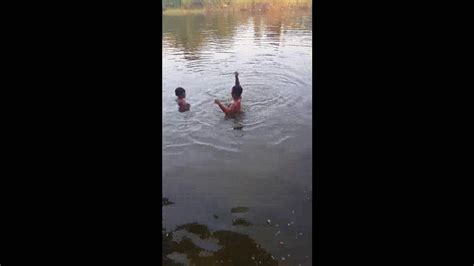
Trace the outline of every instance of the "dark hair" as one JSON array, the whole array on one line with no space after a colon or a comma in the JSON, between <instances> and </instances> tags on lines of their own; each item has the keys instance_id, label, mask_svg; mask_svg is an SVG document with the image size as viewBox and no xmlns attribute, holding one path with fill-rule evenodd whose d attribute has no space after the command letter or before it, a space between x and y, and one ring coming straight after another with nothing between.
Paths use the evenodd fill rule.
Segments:
<instances>
[{"instance_id":1,"label":"dark hair","mask_svg":"<svg viewBox=\"0 0 474 266\"><path fill-rule=\"evenodd\" d=\"M185 93L185 89L181 87L179 87L175 89L175 93L177 97L178 95L178 97L184 94Z\"/></svg>"},{"instance_id":2,"label":"dark hair","mask_svg":"<svg viewBox=\"0 0 474 266\"><path fill-rule=\"evenodd\" d=\"M234 86L233 86L231 94L236 95L239 97L240 97L243 91L242 87L240 85L236 85Z\"/></svg>"}]
</instances>

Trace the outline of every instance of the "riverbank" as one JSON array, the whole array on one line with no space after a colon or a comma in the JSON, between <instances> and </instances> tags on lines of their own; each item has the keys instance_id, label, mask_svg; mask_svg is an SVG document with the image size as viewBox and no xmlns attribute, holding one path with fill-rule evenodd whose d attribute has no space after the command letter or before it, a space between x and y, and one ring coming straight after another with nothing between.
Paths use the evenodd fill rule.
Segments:
<instances>
[{"instance_id":1,"label":"riverbank","mask_svg":"<svg viewBox=\"0 0 474 266\"><path fill-rule=\"evenodd\" d=\"M302 7L298 8L294 8L288 9L284 8L260 9L253 10L251 9L237 9L233 8L217 9L186 9L176 8L170 9L166 9L162 11L162 15L171 16L180 16L197 14L216 13L232 12L251 13L268 13L286 11L311 11L310 7Z\"/></svg>"},{"instance_id":2,"label":"riverbank","mask_svg":"<svg viewBox=\"0 0 474 266\"><path fill-rule=\"evenodd\" d=\"M256 7L260 6L269 5L289 7L300 6L312 6L312 0L211 0L162 0L162 7L167 8L224 8L229 7L240 8L244 7L248 8L256 6Z\"/></svg>"},{"instance_id":3,"label":"riverbank","mask_svg":"<svg viewBox=\"0 0 474 266\"><path fill-rule=\"evenodd\" d=\"M169 7L165 5L162 9L163 15L178 15L199 14L203 14L207 12L236 12L234 11L243 12L250 12L254 13L288 10L311 10L312 6L312 1L277 1L264 0L260 1L236 1L230 5L226 4L220 4L206 5L202 4L196 5L189 5L173 6Z\"/></svg>"},{"instance_id":4,"label":"riverbank","mask_svg":"<svg viewBox=\"0 0 474 266\"><path fill-rule=\"evenodd\" d=\"M167 10L163 10L162 14L168 16L175 16L184 15L199 14L203 14L205 13L205 9L165 9Z\"/></svg>"}]
</instances>

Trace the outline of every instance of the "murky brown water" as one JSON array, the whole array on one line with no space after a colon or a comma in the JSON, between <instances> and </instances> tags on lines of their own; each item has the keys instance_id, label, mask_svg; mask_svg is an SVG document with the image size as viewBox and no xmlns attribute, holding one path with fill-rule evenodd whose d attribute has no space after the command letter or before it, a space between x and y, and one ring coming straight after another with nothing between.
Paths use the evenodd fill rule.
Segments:
<instances>
[{"instance_id":1,"label":"murky brown water","mask_svg":"<svg viewBox=\"0 0 474 266\"><path fill-rule=\"evenodd\" d=\"M312 41L311 13L269 13L267 14L225 13L163 17L163 195L174 203L163 207L163 227L169 233L180 226L180 230L174 232L167 263L180 261L185 264L208 265L235 265L253 263L252 254L263 260L262 265L311 265L312 227ZM235 120L226 120L214 101L215 97L230 102L230 90L234 82L233 71L239 71L241 84L243 88L242 105L244 113L241 130L234 130ZM179 86L185 88L191 108L189 112L179 113L175 100L174 89ZM208 231L202 238L192 232L187 238L180 235L193 223Z\"/></svg>"}]
</instances>

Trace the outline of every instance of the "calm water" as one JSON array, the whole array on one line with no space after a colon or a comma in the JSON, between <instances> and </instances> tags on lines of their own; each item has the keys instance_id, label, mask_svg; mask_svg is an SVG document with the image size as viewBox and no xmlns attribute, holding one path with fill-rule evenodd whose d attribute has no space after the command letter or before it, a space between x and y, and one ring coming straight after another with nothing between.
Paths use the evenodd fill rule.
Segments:
<instances>
[{"instance_id":1,"label":"calm water","mask_svg":"<svg viewBox=\"0 0 474 266\"><path fill-rule=\"evenodd\" d=\"M227 230L247 235L276 259L280 265L311 265L312 224L312 19L310 12L298 13L255 15L241 13L175 16L163 16L163 196L175 203L163 208L163 226L169 232L180 225L194 222L207 226L210 231ZM238 71L243 90L242 99L243 117L241 122L226 118L214 102L215 97L230 103L231 97L230 92L234 82L233 71ZM179 113L175 100L174 89L179 86L185 88L191 108L190 112ZM244 218L250 225L233 225L233 219ZM233 207L245 207L249 210L242 213L230 213ZM236 122L244 127L240 130L233 129Z\"/></svg>"}]
</instances>

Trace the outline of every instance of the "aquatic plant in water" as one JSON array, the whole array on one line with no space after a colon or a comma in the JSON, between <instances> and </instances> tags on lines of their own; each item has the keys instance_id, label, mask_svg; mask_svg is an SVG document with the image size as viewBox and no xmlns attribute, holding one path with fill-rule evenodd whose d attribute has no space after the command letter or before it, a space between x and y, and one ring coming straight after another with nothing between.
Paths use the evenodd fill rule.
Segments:
<instances>
[{"instance_id":1,"label":"aquatic plant in water","mask_svg":"<svg viewBox=\"0 0 474 266\"><path fill-rule=\"evenodd\" d=\"M249 210L249 208L245 207L236 207L231 209L231 213L241 213L248 212Z\"/></svg>"},{"instance_id":2,"label":"aquatic plant in water","mask_svg":"<svg viewBox=\"0 0 474 266\"><path fill-rule=\"evenodd\" d=\"M179 253L186 256L186 259L193 265L201 266L224 265L273 265L278 265L278 262L267 251L262 248L252 239L247 235L225 230L210 232L207 226L195 223L190 223L179 226L172 232L167 233L163 230L163 246L162 259L163 265L179 265L167 255ZM200 247L193 242L189 237L183 237L180 242L173 240L173 233L179 230L185 230L190 233L198 235L201 239L208 240L213 239L217 240L220 247L217 251L210 251Z\"/></svg>"},{"instance_id":3,"label":"aquatic plant in water","mask_svg":"<svg viewBox=\"0 0 474 266\"><path fill-rule=\"evenodd\" d=\"M168 200L170 199L166 198L162 198L162 207L165 206L171 205L175 203Z\"/></svg>"},{"instance_id":4,"label":"aquatic plant in water","mask_svg":"<svg viewBox=\"0 0 474 266\"><path fill-rule=\"evenodd\" d=\"M236 218L238 219L233 220L233 225L235 226L239 225L246 226L248 226L252 224L246 220L241 218Z\"/></svg>"}]
</instances>

